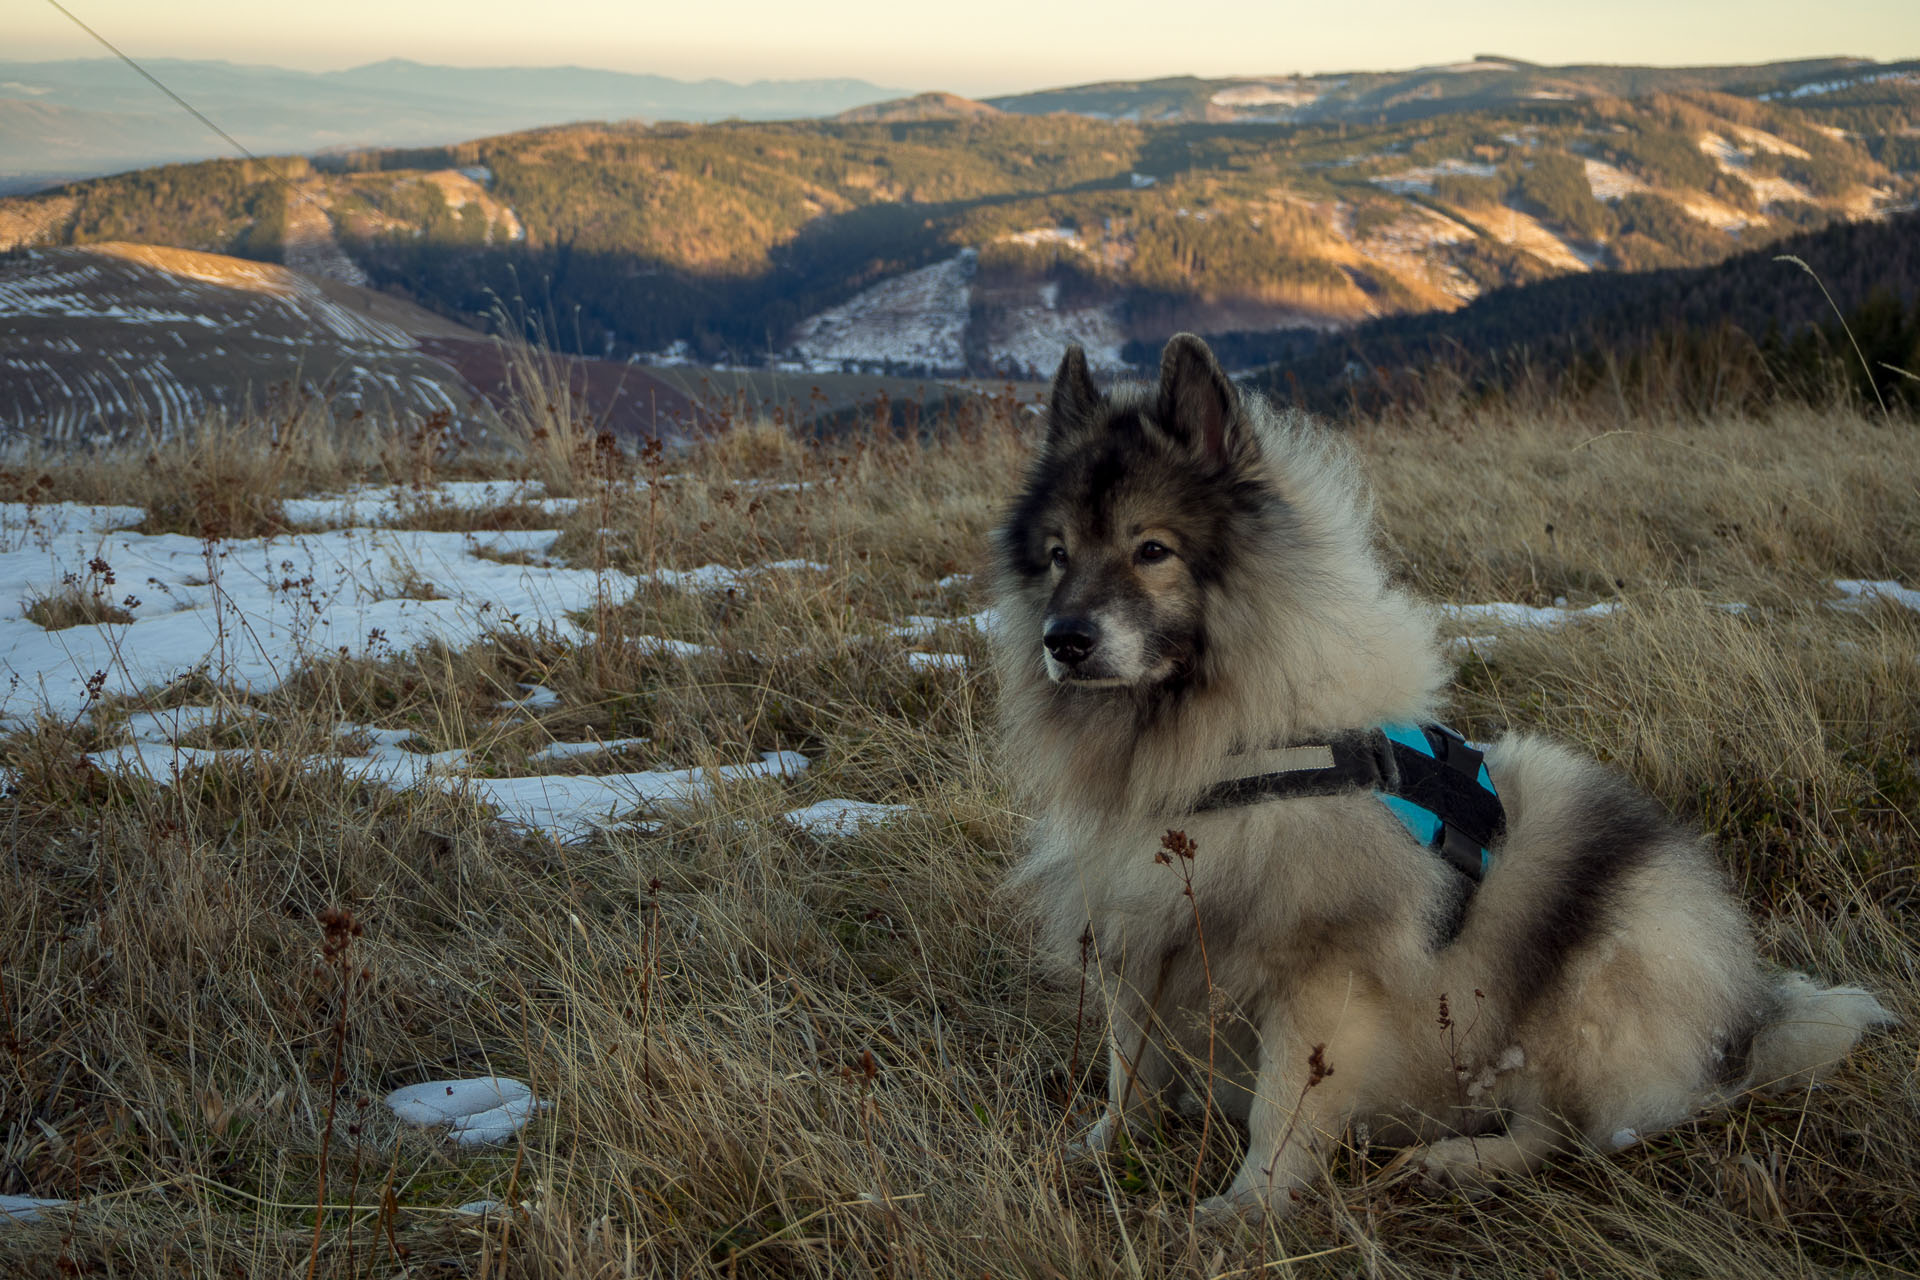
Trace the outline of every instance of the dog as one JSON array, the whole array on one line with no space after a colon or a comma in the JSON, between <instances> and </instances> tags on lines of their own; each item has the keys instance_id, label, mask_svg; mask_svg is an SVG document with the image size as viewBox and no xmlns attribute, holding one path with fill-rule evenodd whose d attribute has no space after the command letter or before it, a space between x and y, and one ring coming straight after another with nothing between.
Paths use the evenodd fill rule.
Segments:
<instances>
[{"instance_id":1,"label":"dog","mask_svg":"<svg viewBox=\"0 0 1920 1280\"><path fill-rule=\"evenodd\" d=\"M1428 609L1392 583L1374 547L1369 501L1351 449L1328 429L1234 387L1202 340L1183 333L1165 346L1158 382L1097 389L1081 349L1069 348L1052 382L1045 437L995 542L995 654L1005 761L1036 822L1012 886L1036 909L1046 947L1065 964L1096 965L1109 1033L1109 1104L1076 1149L1096 1153L1158 1107L1206 1098L1247 1127L1246 1160L1207 1212L1288 1213L1348 1126L1396 1147L1433 1178L1471 1186L1575 1148L1616 1149L1756 1087L1802 1085L1843 1058L1866 1029L1893 1019L1870 993L1767 970L1707 839L1680 826L1614 771L1538 736L1510 736L1484 752L1436 732L1380 750L1382 726L1425 726L1436 718L1450 673ZM1395 774L1394 758L1421 765L1481 814L1479 837L1435 811L1397 806L1366 780Z\"/></svg>"}]
</instances>

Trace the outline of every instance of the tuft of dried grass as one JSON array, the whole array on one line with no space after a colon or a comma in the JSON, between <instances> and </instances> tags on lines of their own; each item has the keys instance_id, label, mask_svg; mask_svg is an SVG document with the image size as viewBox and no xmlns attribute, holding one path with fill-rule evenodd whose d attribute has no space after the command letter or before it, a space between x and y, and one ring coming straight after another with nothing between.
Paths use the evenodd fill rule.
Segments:
<instances>
[{"instance_id":1,"label":"tuft of dried grass","mask_svg":"<svg viewBox=\"0 0 1920 1280\"><path fill-rule=\"evenodd\" d=\"M57 591L37 596L27 602L22 610L23 617L49 631L60 630L83 625L125 624L134 621L134 614L96 592L84 590L77 586L69 586Z\"/></svg>"}]
</instances>

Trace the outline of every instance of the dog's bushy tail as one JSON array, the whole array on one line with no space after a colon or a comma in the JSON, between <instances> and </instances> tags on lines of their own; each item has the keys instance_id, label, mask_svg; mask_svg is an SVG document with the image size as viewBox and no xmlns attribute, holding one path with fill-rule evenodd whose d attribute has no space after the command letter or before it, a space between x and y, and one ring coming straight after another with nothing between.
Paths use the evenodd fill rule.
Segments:
<instances>
[{"instance_id":1,"label":"dog's bushy tail","mask_svg":"<svg viewBox=\"0 0 1920 1280\"><path fill-rule=\"evenodd\" d=\"M1748 1087L1765 1094L1806 1086L1845 1056L1867 1030L1898 1021L1873 995L1857 987L1819 987L1804 974L1789 973L1782 976L1772 992L1772 1007L1751 1043Z\"/></svg>"}]
</instances>

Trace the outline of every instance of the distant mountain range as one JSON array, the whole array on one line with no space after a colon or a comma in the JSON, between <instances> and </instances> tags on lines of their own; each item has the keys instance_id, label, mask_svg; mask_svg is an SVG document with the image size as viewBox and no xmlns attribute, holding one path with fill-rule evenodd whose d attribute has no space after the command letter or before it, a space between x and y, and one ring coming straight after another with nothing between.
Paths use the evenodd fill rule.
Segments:
<instances>
[{"instance_id":1,"label":"distant mountain range","mask_svg":"<svg viewBox=\"0 0 1920 1280\"><path fill-rule=\"evenodd\" d=\"M1806 281L1783 283L1766 247L1823 228L1847 269L1836 276L1851 305L1877 280L1905 299L1916 276L1892 218L1920 206L1920 64L1833 59L1728 69L1549 68L1484 58L1393 74L1100 85L983 103L940 93L836 107L828 119L553 125L425 145L158 166L0 199L0 268L27 272L0 290L0 417L71 425L220 403L221 388L285 380L279 361L323 320L293 318L312 298L293 284L248 301L225 291L173 307L147 263L55 252L111 242L213 253L289 268L319 288L411 303L410 341L326 343L308 364L354 395L399 394L378 370L394 361L416 409L472 393L428 390L449 368L484 395L491 373L419 322L427 313L475 330L523 327L619 384L629 361L664 379L701 367L808 388L841 379L1044 376L1073 341L1105 372L1148 366L1169 332L1201 331L1240 372L1285 361L1289 384L1317 401L1350 396L1359 372L1423 362L1455 341L1488 356L1521 339L1612 349L1660 319L1729 318L1751 333L1805 324ZM348 101L450 102L466 71L386 63L311 81ZM561 114L593 89L575 73L494 72L494 99ZM188 347L231 324L263 335L259 352ZM250 69L226 67L228 100L202 96L218 115L240 116ZM1904 313L1885 323L1885 363L1909 369ZM61 273L83 267L108 301L66 297ZM150 362L167 376L138 404L121 385ZM51 90L13 109L63 119ZM102 91L93 106L112 114L133 102ZM646 381L648 418L668 397ZM1772 304L1797 289L1791 315Z\"/></svg>"},{"instance_id":2,"label":"distant mountain range","mask_svg":"<svg viewBox=\"0 0 1920 1280\"><path fill-rule=\"evenodd\" d=\"M1181 77L1099 83L986 99L988 104L1007 113L1038 114L1065 111L1096 118L1154 123L1307 123L1340 121L1387 124L1464 111L1526 104L1710 91L1752 96L1850 84L1864 73L1914 71L1920 62L1884 64L1858 57L1828 57L1761 64L1670 68L1596 65L1544 66L1489 53L1466 61L1399 71L1212 79Z\"/></svg>"},{"instance_id":3,"label":"distant mountain range","mask_svg":"<svg viewBox=\"0 0 1920 1280\"><path fill-rule=\"evenodd\" d=\"M744 84L570 67L463 68L392 59L341 71L315 73L221 61L150 60L146 68L258 154L286 154L443 144L543 126L589 121L686 121L803 119L836 116L851 122L1069 113L1097 119L1145 123L1394 123L1465 111L1595 99L1709 91L1754 97L1816 94L1857 84L1864 76L1920 73L1920 61L1883 64L1853 56L1717 67L1543 66L1492 54L1462 62L1395 71L1102 82L971 101L945 92L912 95L857 79L760 80ZM63 181L164 163L230 156L232 150L118 60L105 58L38 62L0 61L0 195L35 190Z\"/></svg>"},{"instance_id":4,"label":"distant mountain range","mask_svg":"<svg viewBox=\"0 0 1920 1280\"><path fill-rule=\"evenodd\" d=\"M691 82L660 76L568 67L459 68L394 59L342 71L314 73L217 61L158 59L143 63L154 75L258 154L304 154L335 149L433 144L571 121L777 119L821 116L900 95L901 91L850 78L732 83L715 79ZM163 163L232 155L231 149L118 59L0 63L0 193L36 189L60 181Z\"/></svg>"}]
</instances>

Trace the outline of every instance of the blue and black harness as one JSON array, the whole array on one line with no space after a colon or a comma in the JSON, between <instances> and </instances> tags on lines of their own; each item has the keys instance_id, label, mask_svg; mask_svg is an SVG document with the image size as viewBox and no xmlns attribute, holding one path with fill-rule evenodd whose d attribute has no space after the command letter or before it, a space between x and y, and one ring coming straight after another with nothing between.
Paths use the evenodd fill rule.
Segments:
<instances>
[{"instance_id":1,"label":"blue and black harness","mask_svg":"<svg viewBox=\"0 0 1920 1280\"><path fill-rule=\"evenodd\" d=\"M1196 811L1236 807L1279 798L1332 795L1352 790L1371 790L1422 844L1469 880L1468 893L1478 886L1490 867L1492 847L1505 828L1505 812L1484 762L1484 753L1444 725L1422 725L1390 725L1335 736L1324 742L1298 743L1237 757L1248 771L1210 787L1195 807Z\"/></svg>"}]
</instances>

